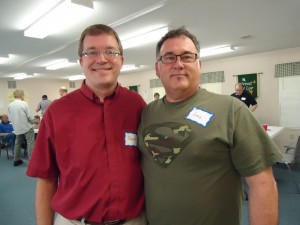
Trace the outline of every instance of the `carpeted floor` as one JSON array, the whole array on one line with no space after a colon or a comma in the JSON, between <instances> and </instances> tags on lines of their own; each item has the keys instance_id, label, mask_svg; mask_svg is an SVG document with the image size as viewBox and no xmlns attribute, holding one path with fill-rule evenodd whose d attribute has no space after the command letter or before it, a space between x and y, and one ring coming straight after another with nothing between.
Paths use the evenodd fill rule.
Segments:
<instances>
[{"instance_id":1,"label":"carpeted floor","mask_svg":"<svg viewBox=\"0 0 300 225\"><path fill-rule=\"evenodd\" d=\"M26 176L27 162L17 167L13 167L13 159L7 160L5 152L2 152L2 155L0 159L0 225L36 225L35 220L34 195L35 197L35 179ZM279 192L279 211L280 209L279 218L279 225L300 225L300 196L297 192L295 185L291 180L289 172L282 166L274 166L274 174L277 181ZM244 200L243 205L242 225L249 225L248 218L248 202ZM300 185L300 169L294 168L294 174L299 185Z\"/></svg>"},{"instance_id":2,"label":"carpeted floor","mask_svg":"<svg viewBox=\"0 0 300 225\"><path fill-rule=\"evenodd\" d=\"M276 180L279 193L279 225L300 225L300 194L297 194L297 189L295 185L290 176L290 174L285 166L281 165L274 165L273 168L274 175ZM243 205L243 214L242 225L249 225L248 216L248 202L244 200ZM300 168L293 168L293 174L299 186L300 186Z\"/></svg>"},{"instance_id":3,"label":"carpeted floor","mask_svg":"<svg viewBox=\"0 0 300 225\"><path fill-rule=\"evenodd\" d=\"M35 194L35 179L30 178L25 175L27 168L27 164L25 160L23 165L15 167L13 165L13 159L8 160L6 157L6 152L3 151L1 155L0 162L0 225L36 225L35 218L34 198Z\"/></svg>"}]
</instances>

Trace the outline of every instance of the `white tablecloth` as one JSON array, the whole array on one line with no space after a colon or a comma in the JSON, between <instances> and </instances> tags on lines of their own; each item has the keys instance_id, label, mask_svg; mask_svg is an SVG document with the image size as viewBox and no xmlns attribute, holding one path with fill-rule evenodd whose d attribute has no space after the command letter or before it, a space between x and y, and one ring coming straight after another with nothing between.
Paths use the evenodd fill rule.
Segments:
<instances>
[{"instance_id":1,"label":"white tablecloth","mask_svg":"<svg viewBox=\"0 0 300 225\"><path fill-rule=\"evenodd\" d=\"M279 134L279 133L283 131L284 127L274 126L268 126L268 128L267 132L271 138L273 138Z\"/></svg>"}]
</instances>

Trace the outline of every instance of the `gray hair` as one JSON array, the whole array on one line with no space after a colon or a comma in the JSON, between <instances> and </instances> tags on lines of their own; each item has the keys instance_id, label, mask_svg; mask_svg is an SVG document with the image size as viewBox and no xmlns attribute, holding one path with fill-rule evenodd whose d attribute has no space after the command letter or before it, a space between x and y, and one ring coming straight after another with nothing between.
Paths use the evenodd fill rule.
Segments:
<instances>
[{"instance_id":1,"label":"gray hair","mask_svg":"<svg viewBox=\"0 0 300 225\"><path fill-rule=\"evenodd\" d=\"M185 36L191 39L195 46L198 53L200 50L200 46L199 42L195 36L191 33L183 26L176 29L173 29L169 31L163 36L157 44L156 49L156 58L157 60L160 56L160 51L163 44L167 39L170 39L175 38L181 36Z\"/></svg>"},{"instance_id":2,"label":"gray hair","mask_svg":"<svg viewBox=\"0 0 300 225\"><path fill-rule=\"evenodd\" d=\"M18 89L13 92L14 98L19 98L24 97L24 91L19 89Z\"/></svg>"}]
</instances>

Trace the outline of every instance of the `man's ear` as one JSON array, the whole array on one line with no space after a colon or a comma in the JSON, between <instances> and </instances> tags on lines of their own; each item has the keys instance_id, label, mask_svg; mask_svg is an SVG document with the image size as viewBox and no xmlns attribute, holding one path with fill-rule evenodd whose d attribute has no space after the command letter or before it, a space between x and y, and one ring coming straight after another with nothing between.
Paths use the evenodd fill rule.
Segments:
<instances>
[{"instance_id":1,"label":"man's ear","mask_svg":"<svg viewBox=\"0 0 300 225\"><path fill-rule=\"evenodd\" d=\"M201 72L201 60L199 58L198 63L198 67Z\"/></svg>"},{"instance_id":2,"label":"man's ear","mask_svg":"<svg viewBox=\"0 0 300 225\"><path fill-rule=\"evenodd\" d=\"M159 79L160 77L160 72L158 66L158 62L156 62L155 65L156 74Z\"/></svg>"},{"instance_id":3,"label":"man's ear","mask_svg":"<svg viewBox=\"0 0 300 225\"><path fill-rule=\"evenodd\" d=\"M124 58L123 54L121 58L122 62L122 67L124 64Z\"/></svg>"}]
</instances>

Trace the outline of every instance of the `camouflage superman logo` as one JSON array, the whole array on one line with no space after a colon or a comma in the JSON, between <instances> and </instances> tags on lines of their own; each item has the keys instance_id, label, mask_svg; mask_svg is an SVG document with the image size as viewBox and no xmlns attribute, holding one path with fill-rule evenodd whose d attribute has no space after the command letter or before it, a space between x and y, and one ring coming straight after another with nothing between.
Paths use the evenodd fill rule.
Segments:
<instances>
[{"instance_id":1,"label":"camouflage superman logo","mask_svg":"<svg viewBox=\"0 0 300 225\"><path fill-rule=\"evenodd\" d=\"M144 142L149 152L152 156L157 164L163 167L168 167L172 161L181 153L186 146L192 139L192 132L191 128L187 125L174 122L169 122L167 123L157 124L154 126L150 127L144 131Z\"/></svg>"}]
</instances>

